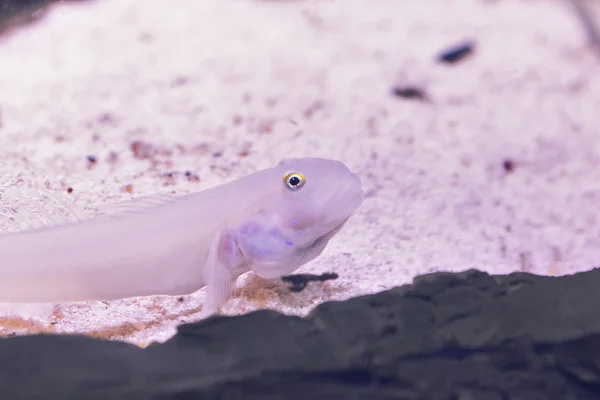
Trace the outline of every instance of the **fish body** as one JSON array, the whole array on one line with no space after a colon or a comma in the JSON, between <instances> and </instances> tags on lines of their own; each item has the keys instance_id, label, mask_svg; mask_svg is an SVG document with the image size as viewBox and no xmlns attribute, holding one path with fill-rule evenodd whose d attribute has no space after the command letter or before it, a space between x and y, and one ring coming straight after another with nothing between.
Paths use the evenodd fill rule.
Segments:
<instances>
[{"instance_id":1,"label":"fish body","mask_svg":"<svg viewBox=\"0 0 600 400\"><path fill-rule=\"evenodd\" d=\"M202 312L205 317L216 313L232 293L235 280L242 274L251 270L262 278L274 278L289 274L321 254L328 242L342 227L363 201L363 193L359 177L338 161L316 158L285 159L275 166L207 190L178 197L167 195L148 196L115 205L94 218L77 222L8 234L0 236L0 302L53 302L102 301L149 295L181 295L193 293L205 286L207 290Z\"/></svg>"}]
</instances>

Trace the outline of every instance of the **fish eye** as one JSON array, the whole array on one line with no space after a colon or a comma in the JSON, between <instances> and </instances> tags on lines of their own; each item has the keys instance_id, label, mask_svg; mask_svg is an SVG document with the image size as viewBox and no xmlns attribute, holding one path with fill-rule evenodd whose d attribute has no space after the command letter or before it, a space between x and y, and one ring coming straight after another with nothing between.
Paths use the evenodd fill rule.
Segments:
<instances>
[{"instance_id":1,"label":"fish eye","mask_svg":"<svg viewBox=\"0 0 600 400\"><path fill-rule=\"evenodd\" d=\"M306 179L303 174L295 172L293 172L285 175L283 180L287 187L291 190L297 190L301 188L305 183Z\"/></svg>"}]
</instances>

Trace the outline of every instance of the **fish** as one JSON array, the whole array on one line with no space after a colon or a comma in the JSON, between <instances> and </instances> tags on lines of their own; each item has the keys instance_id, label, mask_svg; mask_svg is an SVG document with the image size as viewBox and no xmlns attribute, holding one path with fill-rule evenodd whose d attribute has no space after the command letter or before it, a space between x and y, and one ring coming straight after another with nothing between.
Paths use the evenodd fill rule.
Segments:
<instances>
[{"instance_id":1,"label":"fish","mask_svg":"<svg viewBox=\"0 0 600 400\"><path fill-rule=\"evenodd\" d=\"M161 194L145 196L107 206L99 210L96 217L0 235L0 303L67 303L91 301L106 301L153 295L179 296L191 294L205 287L205 296L199 318L206 318L220 312L223 305L232 297L236 279L244 273L252 271L260 278L271 279L288 275L321 254L331 239L341 230L363 202L364 195L360 177L340 161L321 158L285 158L273 167L258 171L216 187L184 195Z\"/></svg>"}]
</instances>

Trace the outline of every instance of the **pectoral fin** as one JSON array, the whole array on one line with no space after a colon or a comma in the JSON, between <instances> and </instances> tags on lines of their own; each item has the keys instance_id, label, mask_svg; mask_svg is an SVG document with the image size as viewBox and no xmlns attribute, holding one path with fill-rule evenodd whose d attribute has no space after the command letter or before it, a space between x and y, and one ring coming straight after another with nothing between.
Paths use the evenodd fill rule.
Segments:
<instances>
[{"instance_id":1,"label":"pectoral fin","mask_svg":"<svg viewBox=\"0 0 600 400\"><path fill-rule=\"evenodd\" d=\"M199 315L201 320L219 312L221 308L232 295L235 281L241 274L248 271L244 257L238 247L235 236L229 229L222 228L213 240L210 249L203 271L206 285L206 293L203 307Z\"/></svg>"}]
</instances>

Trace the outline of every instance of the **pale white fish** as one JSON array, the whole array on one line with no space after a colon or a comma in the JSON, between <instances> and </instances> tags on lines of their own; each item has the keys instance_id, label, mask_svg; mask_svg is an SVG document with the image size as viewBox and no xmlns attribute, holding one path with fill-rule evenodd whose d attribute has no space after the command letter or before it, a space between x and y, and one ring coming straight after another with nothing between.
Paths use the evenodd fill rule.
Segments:
<instances>
[{"instance_id":1,"label":"pale white fish","mask_svg":"<svg viewBox=\"0 0 600 400\"><path fill-rule=\"evenodd\" d=\"M289 274L321 254L329 241L343 226L364 200L360 178L339 161L315 158L285 159L275 166L208 190L179 197L167 195L149 196L118 204L103 211L95 219L0 236L0 302L67 302L109 300L151 295L179 295L190 294L206 286L206 295L200 318L216 314L232 294L235 281L240 275L251 270L260 277L270 279Z\"/></svg>"}]
</instances>

